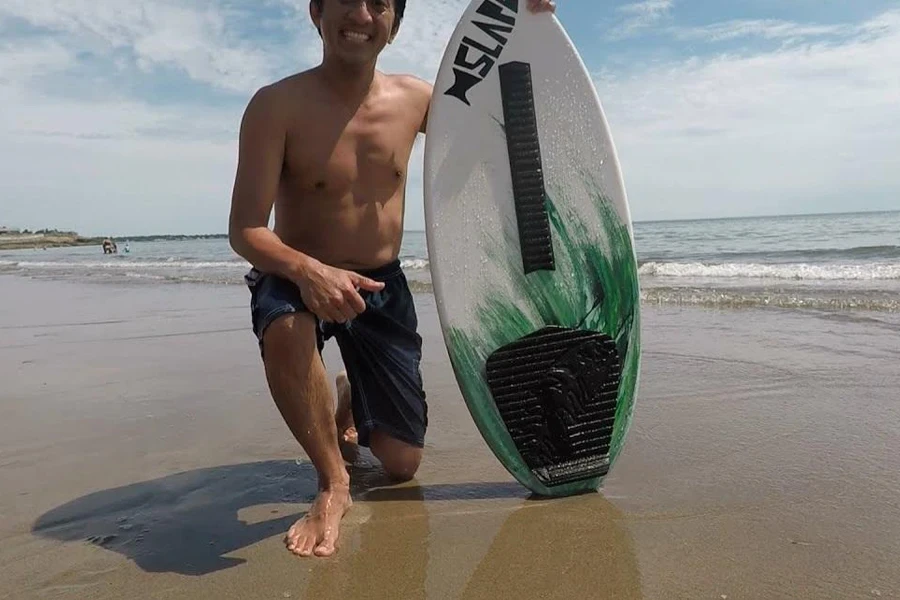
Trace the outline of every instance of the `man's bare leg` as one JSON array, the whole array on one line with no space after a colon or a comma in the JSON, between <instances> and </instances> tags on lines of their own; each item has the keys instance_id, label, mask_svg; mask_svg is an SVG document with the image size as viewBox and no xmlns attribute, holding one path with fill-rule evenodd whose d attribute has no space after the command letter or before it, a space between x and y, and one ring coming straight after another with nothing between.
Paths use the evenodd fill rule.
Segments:
<instances>
[{"instance_id":1,"label":"man's bare leg","mask_svg":"<svg viewBox=\"0 0 900 600\"><path fill-rule=\"evenodd\" d=\"M390 436L382 431L376 430L371 435L370 448L373 454L381 463L387 474L393 479L401 482L410 480L415 475L422 458L422 449L411 445ZM348 462L352 462L358 454L358 434L353 419L351 401L351 387L346 372L342 371L336 378L336 387L338 395L337 409L335 416L342 454Z\"/></svg>"},{"instance_id":2,"label":"man's bare leg","mask_svg":"<svg viewBox=\"0 0 900 600\"><path fill-rule=\"evenodd\" d=\"M351 505L349 487L350 479L339 449L333 401L325 369L316 349L315 324L313 316L306 313L284 316L268 326L264 340L264 361L267 378L273 398L288 427L311 460L318 474L318 494L307 514L291 527L286 536L285 542L289 550L300 556L329 556L335 552L341 519Z\"/></svg>"},{"instance_id":3,"label":"man's bare leg","mask_svg":"<svg viewBox=\"0 0 900 600\"><path fill-rule=\"evenodd\" d=\"M335 418L338 435L338 441L342 456L348 462L353 463L358 456L359 451L358 444L358 437L353 418L351 400L351 387L345 370L336 377L336 388L338 397Z\"/></svg>"}]
</instances>

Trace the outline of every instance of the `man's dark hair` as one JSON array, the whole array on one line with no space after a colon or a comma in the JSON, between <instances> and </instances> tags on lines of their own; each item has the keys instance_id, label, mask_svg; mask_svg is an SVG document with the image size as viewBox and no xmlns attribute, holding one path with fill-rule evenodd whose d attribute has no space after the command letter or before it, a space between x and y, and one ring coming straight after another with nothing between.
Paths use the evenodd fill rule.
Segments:
<instances>
[{"instance_id":1,"label":"man's dark hair","mask_svg":"<svg viewBox=\"0 0 900 600\"><path fill-rule=\"evenodd\" d=\"M393 26L393 32L396 33L403 18L406 4L406 0L394 0L395 22ZM324 0L312 0L313 3L321 12L323 9Z\"/></svg>"}]
</instances>

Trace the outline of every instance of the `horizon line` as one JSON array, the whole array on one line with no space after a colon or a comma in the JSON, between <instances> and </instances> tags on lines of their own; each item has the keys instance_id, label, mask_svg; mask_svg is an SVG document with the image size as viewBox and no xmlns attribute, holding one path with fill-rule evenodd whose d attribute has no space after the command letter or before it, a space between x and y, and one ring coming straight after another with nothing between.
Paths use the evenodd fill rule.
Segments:
<instances>
[{"instance_id":1,"label":"horizon line","mask_svg":"<svg viewBox=\"0 0 900 600\"><path fill-rule=\"evenodd\" d=\"M682 217L658 219L633 219L632 224L651 224L738 220L833 216L866 215L886 214L900 212L900 209L878 209L874 210L795 213L708 217ZM11 231L36 231L47 230L73 233L81 237L88 238L113 237L123 239L158 238L166 237L171 238L183 237L200 238L206 237L213 238L227 238L228 233L165 233L143 234L83 234L74 230L61 229L56 227L22 228L7 226L0 226ZM426 229L404 229L402 233L426 233Z\"/></svg>"}]
</instances>

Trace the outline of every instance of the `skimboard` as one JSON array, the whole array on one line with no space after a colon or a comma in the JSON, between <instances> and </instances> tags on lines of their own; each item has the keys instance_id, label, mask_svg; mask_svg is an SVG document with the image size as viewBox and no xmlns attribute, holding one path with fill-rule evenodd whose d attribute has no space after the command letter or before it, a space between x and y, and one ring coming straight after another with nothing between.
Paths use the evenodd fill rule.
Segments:
<instances>
[{"instance_id":1,"label":"skimboard","mask_svg":"<svg viewBox=\"0 0 900 600\"><path fill-rule=\"evenodd\" d=\"M473 0L464 13L445 52L435 84L426 135L424 190L427 246L440 323L456 380L477 428L496 457L519 482L538 495L561 496L599 489L621 450L632 418L640 367L639 285L630 213L616 151L597 93L579 54L555 15L530 13L524 0Z\"/></svg>"}]
</instances>

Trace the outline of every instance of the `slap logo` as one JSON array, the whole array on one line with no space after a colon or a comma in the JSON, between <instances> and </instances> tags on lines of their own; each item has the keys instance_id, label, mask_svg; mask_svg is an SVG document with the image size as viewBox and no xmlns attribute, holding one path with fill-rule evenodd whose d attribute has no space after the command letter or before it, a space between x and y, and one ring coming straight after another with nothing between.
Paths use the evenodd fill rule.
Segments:
<instances>
[{"instance_id":1,"label":"slap logo","mask_svg":"<svg viewBox=\"0 0 900 600\"><path fill-rule=\"evenodd\" d=\"M508 41L509 35L515 27L519 0L485 0L475 12L481 17L474 17L470 23L474 28L470 34L463 37L457 49L453 65L454 83L444 94L460 100L467 105L471 105L466 94L484 79L495 65Z\"/></svg>"}]
</instances>

